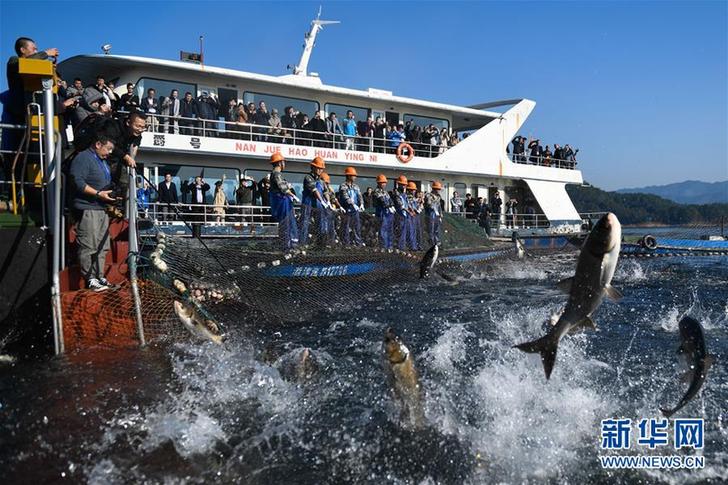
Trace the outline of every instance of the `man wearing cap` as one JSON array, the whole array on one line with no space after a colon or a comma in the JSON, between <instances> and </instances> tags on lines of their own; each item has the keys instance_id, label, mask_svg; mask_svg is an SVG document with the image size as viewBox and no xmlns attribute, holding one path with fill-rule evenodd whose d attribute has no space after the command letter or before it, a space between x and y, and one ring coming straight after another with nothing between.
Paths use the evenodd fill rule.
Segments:
<instances>
[{"instance_id":1,"label":"man wearing cap","mask_svg":"<svg viewBox=\"0 0 728 485\"><path fill-rule=\"evenodd\" d=\"M374 204L376 211L376 215L380 220L380 234L381 244L384 249L392 249L392 237L393 221L395 210L393 201L386 189L387 179L382 173L377 178L377 187L373 194Z\"/></svg>"},{"instance_id":2,"label":"man wearing cap","mask_svg":"<svg viewBox=\"0 0 728 485\"><path fill-rule=\"evenodd\" d=\"M407 221L407 233L408 233L410 249L415 250L421 250L419 239L420 229L420 216L422 209L420 206L416 195L417 191L417 186L413 181L409 181L407 185L407 199L410 216Z\"/></svg>"},{"instance_id":3,"label":"man wearing cap","mask_svg":"<svg viewBox=\"0 0 728 485\"><path fill-rule=\"evenodd\" d=\"M285 159L279 151L270 156L270 163L274 166L270 176L270 183L269 196L271 216L279 225L279 236L283 244L284 250L289 250L296 246L298 242L298 232L295 219L293 203L296 198L291 186L282 176L282 172L285 168Z\"/></svg>"},{"instance_id":4,"label":"man wearing cap","mask_svg":"<svg viewBox=\"0 0 728 485\"><path fill-rule=\"evenodd\" d=\"M310 221L313 213L315 213L318 220L320 220L323 210L328 204L324 199L318 185L321 174L325 168L325 163L323 159L317 155L310 164L311 170L304 178L303 182L302 207L301 223L300 240L301 244L306 244L308 239L308 233Z\"/></svg>"},{"instance_id":5,"label":"man wearing cap","mask_svg":"<svg viewBox=\"0 0 728 485\"><path fill-rule=\"evenodd\" d=\"M407 250L408 226L408 219L410 218L409 205L406 192L408 181L406 177L401 175L396 179L395 186L395 190L393 194L393 203L395 208L395 212L397 216L397 226L399 234L398 247L401 250Z\"/></svg>"},{"instance_id":6,"label":"man wearing cap","mask_svg":"<svg viewBox=\"0 0 728 485\"><path fill-rule=\"evenodd\" d=\"M425 213L427 217L430 242L433 245L441 243L440 238L440 228L442 219L441 210L441 196L439 192L442 188L442 184L438 181L434 181L431 187L431 191L426 194L425 199Z\"/></svg>"},{"instance_id":7,"label":"man wearing cap","mask_svg":"<svg viewBox=\"0 0 728 485\"><path fill-rule=\"evenodd\" d=\"M321 192L325 201L328 203L328 210L322 211L320 225L320 231L323 243L327 245L331 243L339 243L336 234L336 216L337 212L342 210L335 193L330 184L330 177L326 172L322 172L320 178L322 188Z\"/></svg>"},{"instance_id":8,"label":"man wearing cap","mask_svg":"<svg viewBox=\"0 0 728 485\"><path fill-rule=\"evenodd\" d=\"M344 173L346 177L345 182L340 185L338 193L341 206L346 210L346 217L344 222L343 235L343 240L345 244L350 244L350 231L353 230L354 234L354 243L358 245L364 245L360 235L361 226L359 213L364 211L363 200L359 187L355 182L357 173L354 167L347 167Z\"/></svg>"}]
</instances>

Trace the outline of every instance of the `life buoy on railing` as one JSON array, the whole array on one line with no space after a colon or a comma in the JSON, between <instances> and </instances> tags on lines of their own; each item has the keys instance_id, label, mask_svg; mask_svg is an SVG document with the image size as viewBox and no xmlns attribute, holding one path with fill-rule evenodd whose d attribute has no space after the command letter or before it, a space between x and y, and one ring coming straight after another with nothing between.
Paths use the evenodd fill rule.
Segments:
<instances>
[{"instance_id":1,"label":"life buoy on railing","mask_svg":"<svg viewBox=\"0 0 728 485\"><path fill-rule=\"evenodd\" d=\"M411 145L405 143L401 143L397 148L396 153L397 159L402 163L407 163L411 161L414 156L414 151ZM405 149L407 150L407 155L403 154Z\"/></svg>"},{"instance_id":2,"label":"life buoy on railing","mask_svg":"<svg viewBox=\"0 0 728 485\"><path fill-rule=\"evenodd\" d=\"M645 235L640 241L640 245L647 249L652 250L656 249L657 247L657 242L655 237L651 235Z\"/></svg>"}]
</instances>

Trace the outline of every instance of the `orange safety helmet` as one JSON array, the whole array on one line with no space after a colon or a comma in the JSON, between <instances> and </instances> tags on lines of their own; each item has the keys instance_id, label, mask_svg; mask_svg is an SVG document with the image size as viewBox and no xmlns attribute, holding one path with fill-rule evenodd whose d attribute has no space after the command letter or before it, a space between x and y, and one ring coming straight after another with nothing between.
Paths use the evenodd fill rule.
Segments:
<instances>
[{"instance_id":1,"label":"orange safety helmet","mask_svg":"<svg viewBox=\"0 0 728 485\"><path fill-rule=\"evenodd\" d=\"M407 185L407 190L417 190L417 186L416 186L415 182L411 181L409 181Z\"/></svg>"},{"instance_id":2,"label":"orange safety helmet","mask_svg":"<svg viewBox=\"0 0 728 485\"><path fill-rule=\"evenodd\" d=\"M407 178L403 175L401 175L397 178L396 183L399 185L405 185L405 187L408 183L408 181Z\"/></svg>"},{"instance_id":3,"label":"orange safety helmet","mask_svg":"<svg viewBox=\"0 0 728 485\"><path fill-rule=\"evenodd\" d=\"M312 167L321 169L325 169L325 163L323 159L317 155L310 164Z\"/></svg>"},{"instance_id":4,"label":"orange safety helmet","mask_svg":"<svg viewBox=\"0 0 728 485\"><path fill-rule=\"evenodd\" d=\"M285 159L284 157L280 152L276 152L271 155L270 159L270 163L273 164L281 162L286 160Z\"/></svg>"},{"instance_id":5,"label":"orange safety helmet","mask_svg":"<svg viewBox=\"0 0 728 485\"><path fill-rule=\"evenodd\" d=\"M438 181L434 181L432 184L432 189L437 190L442 189L442 184Z\"/></svg>"},{"instance_id":6,"label":"orange safety helmet","mask_svg":"<svg viewBox=\"0 0 728 485\"><path fill-rule=\"evenodd\" d=\"M324 182L329 183L330 183L330 177L326 172L322 172L320 176L320 177Z\"/></svg>"},{"instance_id":7,"label":"orange safety helmet","mask_svg":"<svg viewBox=\"0 0 728 485\"><path fill-rule=\"evenodd\" d=\"M357 173L354 167L347 167L344 172L345 175L350 176L357 176Z\"/></svg>"},{"instance_id":8,"label":"orange safety helmet","mask_svg":"<svg viewBox=\"0 0 728 485\"><path fill-rule=\"evenodd\" d=\"M387 179L385 175L381 174L377 176L376 182L379 183L387 183Z\"/></svg>"}]
</instances>

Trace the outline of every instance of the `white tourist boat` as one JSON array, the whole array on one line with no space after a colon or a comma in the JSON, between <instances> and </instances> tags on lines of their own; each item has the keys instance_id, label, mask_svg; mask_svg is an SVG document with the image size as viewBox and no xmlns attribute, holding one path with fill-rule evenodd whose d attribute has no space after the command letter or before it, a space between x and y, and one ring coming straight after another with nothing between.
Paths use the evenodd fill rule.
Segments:
<instances>
[{"instance_id":1,"label":"white tourist boat","mask_svg":"<svg viewBox=\"0 0 728 485\"><path fill-rule=\"evenodd\" d=\"M306 36L303 55L291 74L273 76L210 66L197 63L121 55L78 55L63 61L58 68L68 80L78 76L88 85L100 73L116 84L116 93L126 93L125 83L132 82L141 100L152 87L162 99L177 88L182 98L187 91L196 98L206 93L216 96L223 111L231 98L246 104L265 102L269 111L275 108L282 117L286 106L313 117L315 111L338 114L340 119L351 109L357 121L379 117L392 125L409 123L425 126L432 124L458 135L459 143L452 147L416 146L412 156L405 147L401 156L387 151L388 139L359 139L348 150L342 137L322 135L305 130L287 129L285 137L280 134L268 136L265 129L225 122L222 116L215 120L177 120L182 123L195 121L195 128L168 129L169 120L158 113L154 122L156 129L144 134L139 160L147 177L156 183L162 179L164 173L171 172L177 185L203 172L209 182L223 178L228 200L233 200L237 181L245 175L259 181L269 170L269 156L280 151L287 159L287 180L300 185L312 158L322 156L335 185L342 181L344 168L351 165L357 169L361 188L375 187L375 177L381 173L391 180L402 174L426 192L435 179L443 184L447 211L454 191L464 199L467 192L490 201L498 191L504 203L500 209L504 213L509 198L518 198L519 206L515 229L538 229L538 234L579 233L583 221L565 190L566 184L583 184L582 174L573 161L541 160L531 163L526 159L515 161L506 149L537 104L525 98L482 103L474 106L459 106L399 96L388 90L371 88L364 90L326 85L317 74L308 71L308 63L317 34L326 22L316 19Z\"/></svg>"}]
</instances>

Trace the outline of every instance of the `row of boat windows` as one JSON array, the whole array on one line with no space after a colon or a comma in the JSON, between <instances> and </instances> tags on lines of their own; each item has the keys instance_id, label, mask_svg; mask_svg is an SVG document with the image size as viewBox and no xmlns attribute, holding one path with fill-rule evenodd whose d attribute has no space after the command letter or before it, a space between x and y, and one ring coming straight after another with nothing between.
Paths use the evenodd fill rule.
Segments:
<instances>
[{"instance_id":1,"label":"row of boat windows","mask_svg":"<svg viewBox=\"0 0 728 485\"><path fill-rule=\"evenodd\" d=\"M155 89L157 97L168 96L174 89L178 90L180 98L184 97L186 91L192 93L195 97L203 91L214 92L219 99L221 116L227 108L230 98L240 101L237 90L228 88L211 88L199 87L196 84L142 77L136 84L137 94L141 100L147 96L147 90L151 88ZM410 122L423 128L432 124L439 129L449 129L449 120L411 114L405 114L400 121L398 113L380 112L370 108L332 103L325 103L324 108L327 115L333 112L341 119L345 117L348 110L353 111L356 121L365 121L369 115L375 119L379 116L391 124L401 121ZM281 118L285 113L286 106L292 106L298 111L306 114L312 118L315 112L320 110L320 105L317 101L256 92L244 91L242 101L246 104L253 102L257 106L260 101L265 102L269 113L276 108Z\"/></svg>"},{"instance_id":2,"label":"row of boat windows","mask_svg":"<svg viewBox=\"0 0 728 485\"><path fill-rule=\"evenodd\" d=\"M198 167L175 165L166 165L151 169L150 178L157 185L163 181L165 173L170 173L177 190L178 195L181 199L183 184L193 183L195 177L200 176L210 185L211 189L207 196L207 202L211 202L214 195L214 184L219 180L223 180L223 189L228 201L234 201L240 178L244 176L252 178L255 182L259 182L271 172L260 170L247 170L243 172L235 168ZM284 175L286 180L293 185L295 191L300 196L303 189L303 179L307 172L298 172L286 170ZM359 176L357 182L363 192L369 187L376 189L376 177ZM342 175L331 175L331 184L335 191L346 178ZM420 189L421 185L420 181L414 181ZM157 197L152 196L152 201Z\"/></svg>"}]
</instances>

